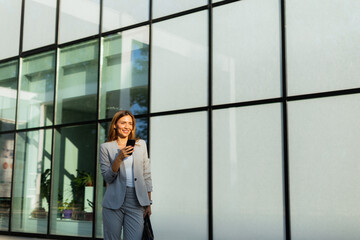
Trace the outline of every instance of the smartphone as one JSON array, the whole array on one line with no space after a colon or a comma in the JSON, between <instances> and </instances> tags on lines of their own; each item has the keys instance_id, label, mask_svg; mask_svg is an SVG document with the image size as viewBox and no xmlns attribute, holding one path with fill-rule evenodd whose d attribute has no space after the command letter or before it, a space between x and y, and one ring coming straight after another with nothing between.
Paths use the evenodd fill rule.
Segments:
<instances>
[{"instance_id":1,"label":"smartphone","mask_svg":"<svg viewBox=\"0 0 360 240\"><path fill-rule=\"evenodd\" d=\"M130 146L134 147L135 143L135 140L133 139L128 139L127 142L126 146ZM132 154L133 153L129 154L132 155Z\"/></svg>"}]
</instances>

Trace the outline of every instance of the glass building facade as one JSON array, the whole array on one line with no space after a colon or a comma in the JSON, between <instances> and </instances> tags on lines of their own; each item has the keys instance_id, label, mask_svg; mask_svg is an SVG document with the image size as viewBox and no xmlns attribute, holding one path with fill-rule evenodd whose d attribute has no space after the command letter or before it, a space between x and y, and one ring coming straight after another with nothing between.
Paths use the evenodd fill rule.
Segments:
<instances>
[{"instance_id":1,"label":"glass building facade","mask_svg":"<svg viewBox=\"0 0 360 240\"><path fill-rule=\"evenodd\" d=\"M1 0L0 8L0 235L24 235L37 237L102 239L103 234L101 201L106 188L98 167L98 146L105 141L111 118L116 111L127 109L133 112L137 120L137 136L147 141L151 161L154 190L152 223L156 239L213 239L300 240L305 239L358 240L360 235L360 176L360 147L360 128L357 123L360 116L360 2L356 0L301 0L180 0Z\"/></svg>"}]
</instances>

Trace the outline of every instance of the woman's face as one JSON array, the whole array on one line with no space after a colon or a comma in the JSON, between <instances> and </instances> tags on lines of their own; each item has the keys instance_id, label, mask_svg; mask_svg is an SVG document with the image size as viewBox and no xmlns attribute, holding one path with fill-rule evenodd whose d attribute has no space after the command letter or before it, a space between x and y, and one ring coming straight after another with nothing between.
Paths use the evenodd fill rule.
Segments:
<instances>
[{"instance_id":1,"label":"woman's face","mask_svg":"<svg viewBox=\"0 0 360 240\"><path fill-rule=\"evenodd\" d=\"M130 134L133 129L133 122L131 116L127 115L122 117L117 121L117 122L114 127L117 133L117 135L121 137L122 138L126 138Z\"/></svg>"}]
</instances>

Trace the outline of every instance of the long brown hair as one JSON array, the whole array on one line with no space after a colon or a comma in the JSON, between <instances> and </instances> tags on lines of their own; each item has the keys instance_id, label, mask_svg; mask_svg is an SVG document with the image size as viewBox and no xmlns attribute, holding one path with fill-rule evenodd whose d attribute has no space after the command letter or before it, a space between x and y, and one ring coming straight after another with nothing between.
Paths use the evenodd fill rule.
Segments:
<instances>
[{"instance_id":1,"label":"long brown hair","mask_svg":"<svg viewBox=\"0 0 360 240\"><path fill-rule=\"evenodd\" d=\"M113 118L109 127L108 135L107 138L107 142L113 141L117 139L117 134L115 128L114 130L114 125L116 125L117 121L121 118L125 116L130 116L132 119L133 127L131 132L128 137L128 139L135 139L135 135L136 127L135 118L133 114L130 111L124 110L120 111L118 111L118 112L114 114Z\"/></svg>"}]
</instances>

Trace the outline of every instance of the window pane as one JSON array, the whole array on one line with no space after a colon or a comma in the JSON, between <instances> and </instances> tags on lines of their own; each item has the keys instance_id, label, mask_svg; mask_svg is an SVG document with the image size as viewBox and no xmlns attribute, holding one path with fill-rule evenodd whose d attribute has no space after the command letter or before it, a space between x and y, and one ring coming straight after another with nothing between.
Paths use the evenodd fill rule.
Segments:
<instances>
[{"instance_id":1,"label":"window pane","mask_svg":"<svg viewBox=\"0 0 360 240\"><path fill-rule=\"evenodd\" d=\"M92 236L92 223L93 207L92 207L94 192L93 182L95 170L96 152L96 124L92 125L86 125L71 127L65 127L56 130L55 137L54 170L54 181L52 187L53 191L52 202L51 224L50 229L51 234L63 235L82 236L88 237Z\"/></svg>"},{"instance_id":2,"label":"window pane","mask_svg":"<svg viewBox=\"0 0 360 240\"><path fill-rule=\"evenodd\" d=\"M14 0L8 1L4 0L0 2L0 31L1 35L0 40L0 59L4 59L10 57L17 56L19 53L19 40L20 30L21 10L21 6L22 0Z\"/></svg>"},{"instance_id":3,"label":"window pane","mask_svg":"<svg viewBox=\"0 0 360 240\"><path fill-rule=\"evenodd\" d=\"M360 235L360 210L359 206L360 198L360 180L359 176L360 164L359 160L360 152L359 144L360 140L360 129L358 125L360 114L360 94L345 96L333 97L302 101L290 102L288 114L289 128L290 189L292 240L307 239L321 239L336 240L340 239L357 240Z\"/></svg>"},{"instance_id":4,"label":"window pane","mask_svg":"<svg viewBox=\"0 0 360 240\"><path fill-rule=\"evenodd\" d=\"M98 63L98 43L97 39L92 41L83 43L61 49L60 50L59 69L56 116L56 123L58 124L96 119L97 93Z\"/></svg>"},{"instance_id":5,"label":"window pane","mask_svg":"<svg viewBox=\"0 0 360 240\"><path fill-rule=\"evenodd\" d=\"M103 0L103 22L102 31L104 32L120 28L149 20L149 0Z\"/></svg>"},{"instance_id":6,"label":"window pane","mask_svg":"<svg viewBox=\"0 0 360 240\"><path fill-rule=\"evenodd\" d=\"M203 239L208 239L208 185L207 181L208 177L208 155L207 112L201 112L197 113L191 113L157 117L151 118L150 154L153 184L156 190L151 194L154 201L152 208L154 213L151 217L154 226L162 226L153 229L155 236L159 239L170 239L175 240L192 239L196 240ZM179 135L179 129L183 134Z\"/></svg>"},{"instance_id":7,"label":"window pane","mask_svg":"<svg viewBox=\"0 0 360 240\"><path fill-rule=\"evenodd\" d=\"M280 97L281 91L281 66L279 5L279 0L253 0L251 1L242 1L214 8L213 11L213 52L214 56L213 65L213 104L223 104L235 102Z\"/></svg>"},{"instance_id":8,"label":"window pane","mask_svg":"<svg viewBox=\"0 0 360 240\"><path fill-rule=\"evenodd\" d=\"M36 48L55 43L55 36L56 14L56 0L26 0L25 9L24 29L23 42L23 50L27 50Z\"/></svg>"},{"instance_id":9,"label":"window pane","mask_svg":"<svg viewBox=\"0 0 360 240\"><path fill-rule=\"evenodd\" d=\"M20 84L18 120L17 127L19 129L43 126L45 126L53 124L53 106L54 88L55 66L55 52L48 52L23 59L21 67L22 68L21 75Z\"/></svg>"},{"instance_id":10,"label":"window pane","mask_svg":"<svg viewBox=\"0 0 360 240\"><path fill-rule=\"evenodd\" d=\"M97 177L97 183L96 190L97 188L96 221L96 237L99 238L103 238L103 229L102 206L102 202L106 189L106 184L101 174L100 168L98 168ZM140 138L148 142L147 132L148 130L148 122L146 118L137 118L136 121L136 137ZM104 122L106 123L101 123L99 126L99 146L106 141L107 135L109 128L110 122Z\"/></svg>"},{"instance_id":11,"label":"window pane","mask_svg":"<svg viewBox=\"0 0 360 240\"><path fill-rule=\"evenodd\" d=\"M11 222L12 220L11 230L18 232L47 233L47 229L50 194L50 187L51 169L52 129L43 131L45 130L18 133L16 141L16 155L14 174L12 215Z\"/></svg>"},{"instance_id":12,"label":"window pane","mask_svg":"<svg viewBox=\"0 0 360 240\"><path fill-rule=\"evenodd\" d=\"M63 43L93 35L98 34L99 32L99 24L100 0L61 0L60 12L59 35L59 43Z\"/></svg>"},{"instance_id":13,"label":"window pane","mask_svg":"<svg viewBox=\"0 0 360 240\"><path fill-rule=\"evenodd\" d=\"M151 111L154 112L186 108L198 107L207 105L208 79L208 54L207 11L203 11L198 13L192 14L153 24L152 27L152 44L151 97Z\"/></svg>"},{"instance_id":14,"label":"window pane","mask_svg":"<svg viewBox=\"0 0 360 240\"><path fill-rule=\"evenodd\" d=\"M148 85L149 33L148 26L120 33L103 39L103 57L101 83L100 110L100 118L112 118L115 113L120 110L130 110L135 114L140 114L148 112Z\"/></svg>"},{"instance_id":15,"label":"window pane","mask_svg":"<svg viewBox=\"0 0 360 240\"><path fill-rule=\"evenodd\" d=\"M12 130L15 129L15 117L16 105L17 89L18 67L18 61L13 61L1 64L0 65L0 131Z\"/></svg>"},{"instance_id":16,"label":"window pane","mask_svg":"<svg viewBox=\"0 0 360 240\"><path fill-rule=\"evenodd\" d=\"M203 6L208 4L208 0L180 0L182 1L174 0L154 0L152 1L153 9L153 18L156 18L164 16L187 10L198 7Z\"/></svg>"},{"instance_id":17,"label":"window pane","mask_svg":"<svg viewBox=\"0 0 360 240\"><path fill-rule=\"evenodd\" d=\"M344 2L335 0L303 0L301 1L287 1L286 6L286 29L287 73L288 91L289 95L294 95L360 87L360 54L360 20L359 15L360 1L356 0L348 0Z\"/></svg>"},{"instance_id":18,"label":"window pane","mask_svg":"<svg viewBox=\"0 0 360 240\"><path fill-rule=\"evenodd\" d=\"M14 138L14 134L1 134L0 137L0 230L4 231L8 231L9 223L10 204L11 200L11 183L13 164L13 160Z\"/></svg>"},{"instance_id":19,"label":"window pane","mask_svg":"<svg viewBox=\"0 0 360 240\"><path fill-rule=\"evenodd\" d=\"M213 112L213 193L214 239L232 239L275 240L284 239L284 224L282 170L282 140L281 117L281 108L280 104L265 105L217 110Z\"/></svg>"}]
</instances>

